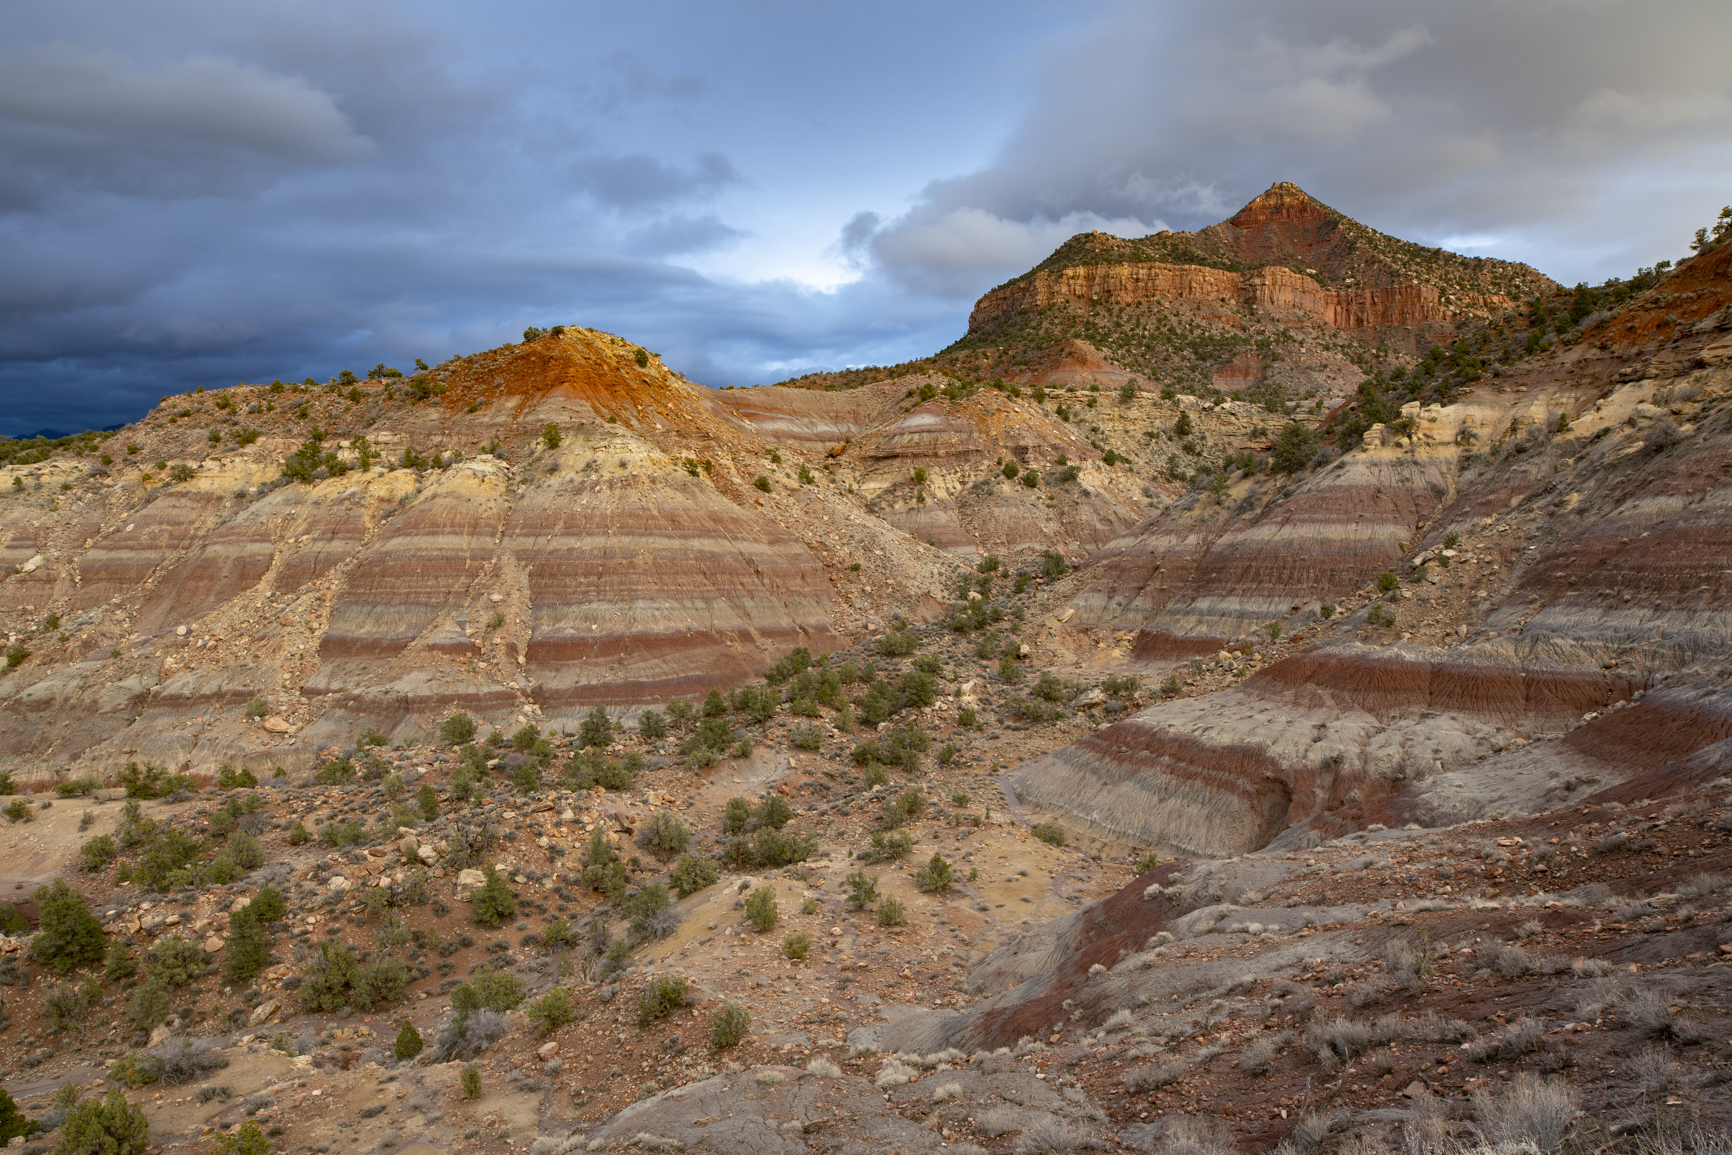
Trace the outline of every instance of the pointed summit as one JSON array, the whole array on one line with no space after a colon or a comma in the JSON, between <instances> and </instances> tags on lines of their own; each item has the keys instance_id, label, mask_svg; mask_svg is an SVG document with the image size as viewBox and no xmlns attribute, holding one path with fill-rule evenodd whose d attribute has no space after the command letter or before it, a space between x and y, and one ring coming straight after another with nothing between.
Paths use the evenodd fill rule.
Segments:
<instances>
[{"instance_id":1,"label":"pointed summit","mask_svg":"<svg viewBox=\"0 0 1732 1155\"><path fill-rule=\"evenodd\" d=\"M1493 294L1521 300L1555 289L1554 283L1527 265L1455 254L1385 235L1326 205L1291 181L1276 181L1227 220L1192 232L1163 232L1132 240L1097 232L1072 237L1042 263L1007 285L1041 273L1091 265L1155 263L1202 266L1236 273L1269 266L1285 266L1333 289L1374 289L1414 284L1433 286L1444 296Z\"/></svg>"},{"instance_id":2,"label":"pointed summit","mask_svg":"<svg viewBox=\"0 0 1732 1155\"><path fill-rule=\"evenodd\" d=\"M1326 207L1306 193L1295 182L1279 181L1272 184L1270 188L1247 203L1228 223L1236 223L1248 214L1261 214L1320 213L1334 215Z\"/></svg>"}]
</instances>

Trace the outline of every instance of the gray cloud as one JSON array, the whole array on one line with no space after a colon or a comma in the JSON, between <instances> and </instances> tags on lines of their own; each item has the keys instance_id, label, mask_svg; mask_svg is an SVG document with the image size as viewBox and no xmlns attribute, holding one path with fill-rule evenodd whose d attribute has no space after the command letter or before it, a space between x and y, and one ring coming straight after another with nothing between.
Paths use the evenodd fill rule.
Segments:
<instances>
[{"instance_id":1,"label":"gray cloud","mask_svg":"<svg viewBox=\"0 0 1732 1155\"><path fill-rule=\"evenodd\" d=\"M729 160L718 152L701 154L690 167L671 164L649 155L597 156L582 158L571 167L581 186L603 204L623 208L638 208L711 194L741 179Z\"/></svg>"},{"instance_id":2,"label":"gray cloud","mask_svg":"<svg viewBox=\"0 0 1732 1155\"><path fill-rule=\"evenodd\" d=\"M1572 235L1616 227L1615 244L1578 246L1566 276L1609 275L1681 250L1689 228L1725 177L1732 75L1720 59L1732 37L1732 7L1709 2L1631 3L1568 0L1520 5L1488 0L1433 5L1411 0L1323 0L1302 4L1217 0L1206 5L1126 6L1103 16L1054 53L1036 83L1030 110L986 168L931 184L912 208L877 234L872 245L888 272L915 284L926 278L964 293L1026 266L1018 229L1033 243L1050 222L1082 221L1084 214L1197 227L1228 212L1277 179L1291 179L1361 220L1413 238L1477 240L1519 260L1566 248ZM955 282L960 253L974 253L981 277ZM1651 165L1657 180L1630 182L1631 174Z\"/></svg>"},{"instance_id":3,"label":"gray cloud","mask_svg":"<svg viewBox=\"0 0 1732 1155\"><path fill-rule=\"evenodd\" d=\"M131 194L184 196L237 191L286 168L339 163L370 154L374 144L355 130L332 96L299 77L278 74L232 60L201 54L147 67L113 53L90 52L62 44L18 51L0 63L0 172L0 204L20 208L52 190L78 187Z\"/></svg>"}]
</instances>

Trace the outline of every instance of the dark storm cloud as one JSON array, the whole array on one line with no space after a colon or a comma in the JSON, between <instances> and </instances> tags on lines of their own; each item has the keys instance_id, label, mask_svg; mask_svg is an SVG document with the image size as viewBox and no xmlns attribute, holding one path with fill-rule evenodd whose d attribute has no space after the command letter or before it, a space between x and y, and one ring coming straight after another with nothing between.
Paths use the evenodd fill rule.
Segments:
<instances>
[{"instance_id":1,"label":"dark storm cloud","mask_svg":"<svg viewBox=\"0 0 1732 1155\"><path fill-rule=\"evenodd\" d=\"M331 96L302 79L207 55L146 66L111 52L90 52L63 45L48 45L0 58L0 208L26 208L50 195L84 188L144 196L224 195L252 189L293 168L352 160L373 151L372 143L357 133Z\"/></svg>"}]
</instances>

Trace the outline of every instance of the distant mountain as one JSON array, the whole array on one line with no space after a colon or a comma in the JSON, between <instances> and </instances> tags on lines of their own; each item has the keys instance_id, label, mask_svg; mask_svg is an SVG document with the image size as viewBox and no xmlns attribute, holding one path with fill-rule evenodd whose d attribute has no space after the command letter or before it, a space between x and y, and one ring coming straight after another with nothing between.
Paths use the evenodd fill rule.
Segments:
<instances>
[{"instance_id":1,"label":"distant mountain","mask_svg":"<svg viewBox=\"0 0 1732 1155\"><path fill-rule=\"evenodd\" d=\"M1210 398L1236 394L1290 410L1300 402L1316 413L1335 407L1369 374L1410 363L1434 344L1455 342L1470 331L1476 349L1495 340L1494 319L1537 296L1552 296L1561 286L1525 264L1456 254L1387 236L1325 205L1290 182L1278 182L1227 220L1194 232L1163 232L1133 240L1093 231L1072 237L1034 268L980 297L963 337L935 356L897 367L812 375L793 384L837 389L917 371L939 372L973 381L999 379L1025 387L1087 385L1116 389L1131 381L1147 391L1167 388Z\"/></svg>"}]
</instances>

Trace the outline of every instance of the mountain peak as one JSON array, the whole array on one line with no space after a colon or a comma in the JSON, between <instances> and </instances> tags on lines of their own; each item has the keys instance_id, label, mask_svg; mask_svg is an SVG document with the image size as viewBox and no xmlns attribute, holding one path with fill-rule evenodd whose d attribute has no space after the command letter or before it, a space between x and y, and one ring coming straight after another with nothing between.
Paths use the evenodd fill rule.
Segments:
<instances>
[{"instance_id":1,"label":"mountain peak","mask_svg":"<svg viewBox=\"0 0 1732 1155\"><path fill-rule=\"evenodd\" d=\"M1301 210L1320 211L1326 214L1330 211L1293 182L1277 181L1270 188L1247 203L1229 222L1235 223L1246 214L1263 214Z\"/></svg>"}]
</instances>

